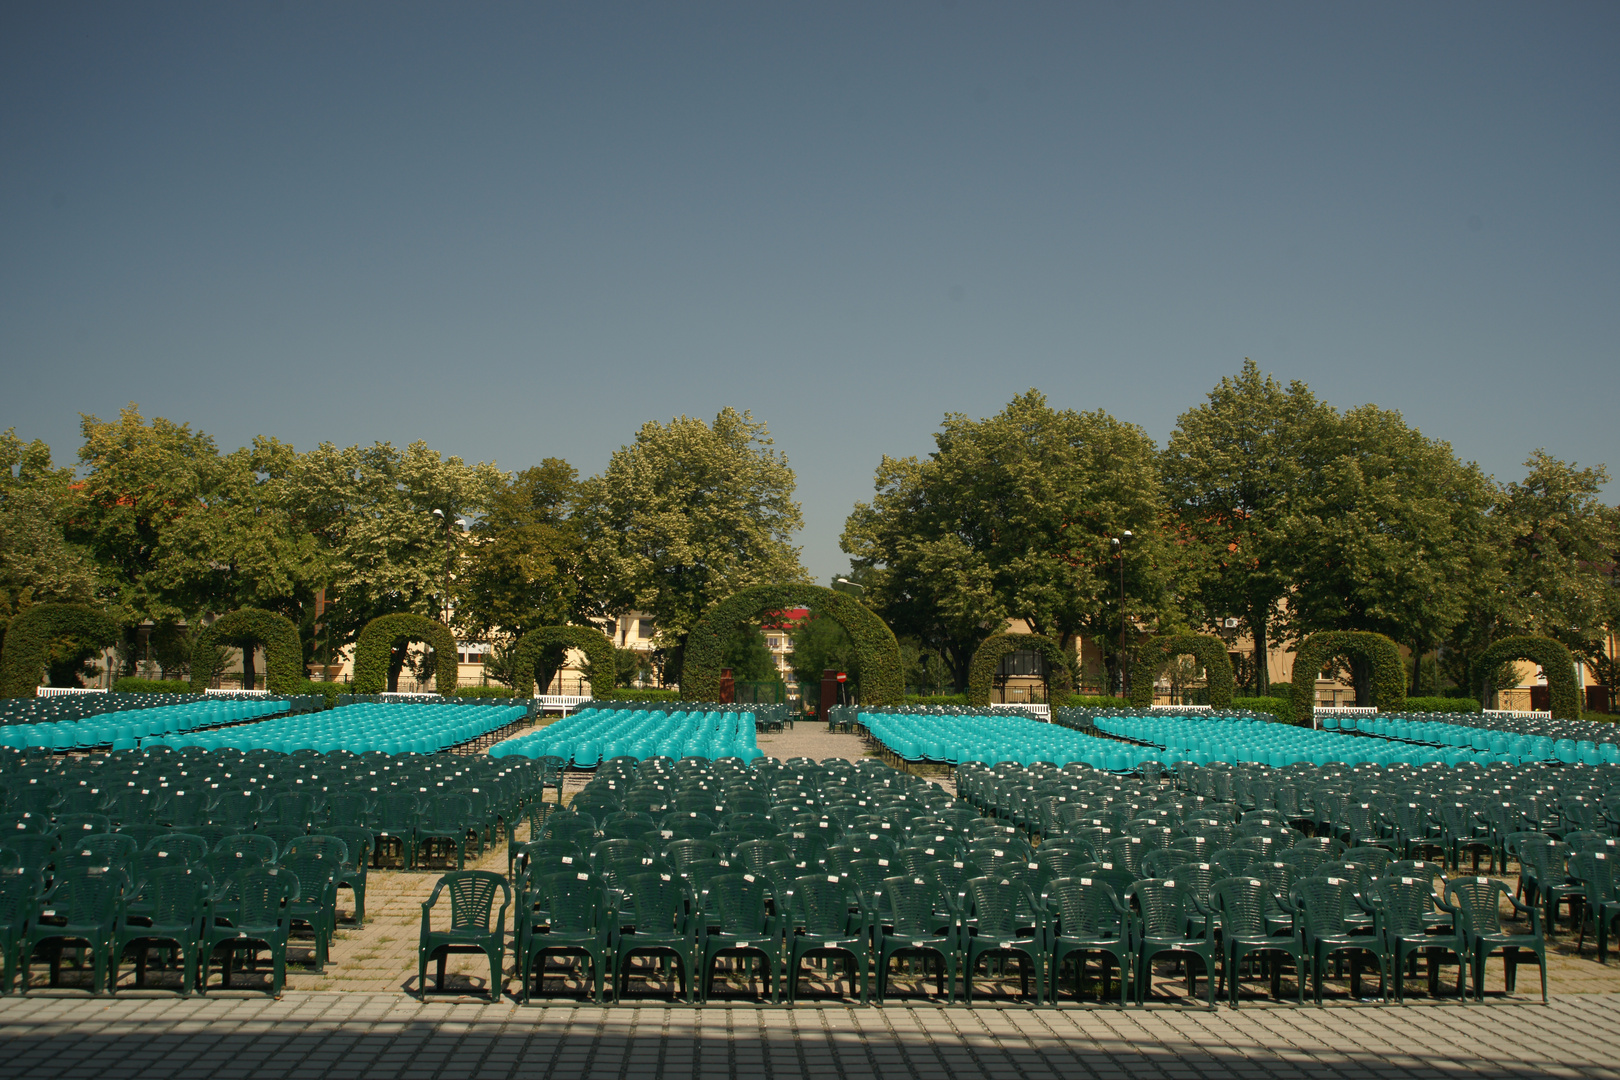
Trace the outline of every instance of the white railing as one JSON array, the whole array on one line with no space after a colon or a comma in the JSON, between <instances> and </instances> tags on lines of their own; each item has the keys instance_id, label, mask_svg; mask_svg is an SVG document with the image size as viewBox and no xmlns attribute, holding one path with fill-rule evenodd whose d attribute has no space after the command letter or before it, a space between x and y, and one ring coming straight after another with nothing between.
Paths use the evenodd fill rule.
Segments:
<instances>
[{"instance_id":1,"label":"white railing","mask_svg":"<svg viewBox=\"0 0 1620 1080\"><path fill-rule=\"evenodd\" d=\"M1515 719L1551 719L1551 710L1496 710L1486 709L1482 711L1482 715L1491 717Z\"/></svg>"},{"instance_id":2,"label":"white railing","mask_svg":"<svg viewBox=\"0 0 1620 1080\"><path fill-rule=\"evenodd\" d=\"M270 692L266 689L241 689L219 688L206 688L204 692L208 695L227 696L249 695L254 696L268 696Z\"/></svg>"},{"instance_id":3,"label":"white railing","mask_svg":"<svg viewBox=\"0 0 1620 1080\"><path fill-rule=\"evenodd\" d=\"M1149 711L1168 712L1213 711L1213 705L1155 705L1149 706Z\"/></svg>"},{"instance_id":4,"label":"white railing","mask_svg":"<svg viewBox=\"0 0 1620 1080\"><path fill-rule=\"evenodd\" d=\"M384 692L378 694L381 699L395 701L438 701L443 700L443 696L435 692Z\"/></svg>"},{"instance_id":5,"label":"white railing","mask_svg":"<svg viewBox=\"0 0 1620 1080\"><path fill-rule=\"evenodd\" d=\"M573 710L580 708L594 699L589 695L562 695L540 694L535 699L541 712L554 711L559 711L564 715Z\"/></svg>"},{"instance_id":6,"label":"white railing","mask_svg":"<svg viewBox=\"0 0 1620 1080\"><path fill-rule=\"evenodd\" d=\"M1046 704L1007 702L1003 703L991 703L991 709L1014 709L1026 712L1046 722L1050 722L1051 718L1050 706Z\"/></svg>"},{"instance_id":7,"label":"white railing","mask_svg":"<svg viewBox=\"0 0 1620 1080\"><path fill-rule=\"evenodd\" d=\"M1316 716L1348 716L1352 717L1377 715L1379 711L1376 707L1329 707L1317 706L1312 710Z\"/></svg>"},{"instance_id":8,"label":"white railing","mask_svg":"<svg viewBox=\"0 0 1620 1080\"><path fill-rule=\"evenodd\" d=\"M36 697L40 698L89 693L108 693L107 688L52 687L38 686L36 690Z\"/></svg>"}]
</instances>

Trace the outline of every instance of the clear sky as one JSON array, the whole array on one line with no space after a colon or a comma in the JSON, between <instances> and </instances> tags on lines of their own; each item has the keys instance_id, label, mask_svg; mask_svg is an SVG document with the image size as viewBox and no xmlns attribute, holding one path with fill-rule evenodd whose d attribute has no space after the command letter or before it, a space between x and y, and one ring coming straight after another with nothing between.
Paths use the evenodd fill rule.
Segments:
<instances>
[{"instance_id":1,"label":"clear sky","mask_svg":"<svg viewBox=\"0 0 1620 1080\"><path fill-rule=\"evenodd\" d=\"M1335 406L1377 402L1508 480L1532 449L1620 468L1620 4L733 3L4 3L0 9L0 423L73 459L80 411L111 418L124 403L208 430L228 451L262 432L297 444L426 440L438 450L515 469L558 455L593 474L643 421L743 407L765 421L799 475L805 563L820 581L848 566L836 542L853 501L868 497L879 456L926 453L945 411L987 416L1032 385L1061 407L1104 408L1164 440L1178 416L1248 356L1283 379L1301 378Z\"/></svg>"}]
</instances>

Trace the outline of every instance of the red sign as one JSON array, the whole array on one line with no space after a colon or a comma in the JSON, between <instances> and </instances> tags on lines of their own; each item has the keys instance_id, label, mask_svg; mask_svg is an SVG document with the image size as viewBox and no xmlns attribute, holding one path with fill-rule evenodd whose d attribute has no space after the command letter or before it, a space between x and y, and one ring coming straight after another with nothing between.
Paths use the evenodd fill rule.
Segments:
<instances>
[{"instance_id":1,"label":"red sign","mask_svg":"<svg viewBox=\"0 0 1620 1080\"><path fill-rule=\"evenodd\" d=\"M839 672L836 677L837 681L841 683L847 681L847 675L843 672Z\"/></svg>"}]
</instances>

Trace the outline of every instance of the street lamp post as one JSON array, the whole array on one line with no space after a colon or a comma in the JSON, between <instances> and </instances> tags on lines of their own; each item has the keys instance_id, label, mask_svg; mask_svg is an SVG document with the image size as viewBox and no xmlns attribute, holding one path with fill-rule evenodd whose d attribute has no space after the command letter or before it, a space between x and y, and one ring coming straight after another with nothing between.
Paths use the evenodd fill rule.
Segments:
<instances>
[{"instance_id":1,"label":"street lamp post","mask_svg":"<svg viewBox=\"0 0 1620 1080\"><path fill-rule=\"evenodd\" d=\"M440 509L434 509L431 513L444 521L446 534L444 581L442 597L442 621L448 626L451 614L450 609L451 577L453 562L452 535L453 523L451 517Z\"/></svg>"},{"instance_id":2,"label":"street lamp post","mask_svg":"<svg viewBox=\"0 0 1620 1080\"><path fill-rule=\"evenodd\" d=\"M1126 627L1124 565L1124 548L1134 539L1132 531L1124 530L1120 536L1112 539L1111 544L1118 559L1119 591L1119 645L1116 663L1116 696L1125 697L1125 673Z\"/></svg>"}]
</instances>

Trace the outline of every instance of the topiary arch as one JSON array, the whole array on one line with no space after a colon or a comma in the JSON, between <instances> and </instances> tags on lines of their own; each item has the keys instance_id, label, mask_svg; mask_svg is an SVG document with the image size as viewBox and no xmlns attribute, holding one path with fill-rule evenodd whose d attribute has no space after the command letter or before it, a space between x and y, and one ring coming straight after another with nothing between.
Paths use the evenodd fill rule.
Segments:
<instances>
[{"instance_id":1,"label":"topiary arch","mask_svg":"<svg viewBox=\"0 0 1620 1080\"><path fill-rule=\"evenodd\" d=\"M364 694L380 693L387 689L391 655L394 644L402 639L425 642L434 650L436 690L440 695L451 696L456 692L459 672L456 641L452 631L442 622L415 613L396 613L371 619L362 630L357 640L354 652L353 676L354 692Z\"/></svg>"},{"instance_id":2,"label":"topiary arch","mask_svg":"<svg viewBox=\"0 0 1620 1080\"><path fill-rule=\"evenodd\" d=\"M6 629L3 650L0 654L0 697L33 697L39 685L51 642L63 638L71 638L93 648L104 648L118 640L119 623L103 612L85 605L44 603L30 606L13 618Z\"/></svg>"},{"instance_id":3,"label":"topiary arch","mask_svg":"<svg viewBox=\"0 0 1620 1080\"><path fill-rule=\"evenodd\" d=\"M265 648L266 688L270 694L295 694L303 681L302 650L297 628L290 620L276 613L256 608L244 608L221 616L198 632L192 647L192 656L203 655L226 644L247 648L258 642ZM215 673L199 669L194 663L191 678L191 692L202 693Z\"/></svg>"},{"instance_id":4,"label":"topiary arch","mask_svg":"<svg viewBox=\"0 0 1620 1080\"><path fill-rule=\"evenodd\" d=\"M1049 683L1056 694L1066 695L1071 692L1074 684L1073 660L1057 641L1043 635L999 633L986 638L975 651L970 666L968 693L969 705L989 706L994 676L1001 659L1010 653L1022 650L1038 651L1048 663Z\"/></svg>"},{"instance_id":5,"label":"topiary arch","mask_svg":"<svg viewBox=\"0 0 1620 1080\"><path fill-rule=\"evenodd\" d=\"M1312 723L1317 675L1331 658L1348 655L1364 657L1372 664L1372 691L1381 712L1401 710L1406 700L1406 675L1398 647L1392 639L1379 633L1352 631L1330 631L1314 634L1301 643L1294 662L1292 682L1292 695L1296 724L1305 725Z\"/></svg>"},{"instance_id":6,"label":"topiary arch","mask_svg":"<svg viewBox=\"0 0 1620 1080\"><path fill-rule=\"evenodd\" d=\"M864 704L881 707L904 704L904 683L899 645L891 629L875 613L850 597L828 588L807 584L760 585L740 591L711 607L698 621L687 638L680 687L683 701L715 701L719 700L724 640L739 626L762 617L765 613L803 606L834 619L847 632L855 648Z\"/></svg>"},{"instance_id":7,"label":"topiary arch","mask_svg":"<svg viewBox=\"0 0 1620 1080\"><path fill-rule=\"evenodd\" d=\"M1160 675L1173 659L1184 654L1191 654L1204 670L1206 676L1208 704L1216 709L1229 707L1233 696L1235 680L1225 642L1213 636L1187 633L1162 636L1151 640L1143 651L1144 669L1133 679L1129 697L1133 706L1143 708L1151 705L1154 687Z\"/></svg>"},{"instance_id":8,"label":"topiary arch","mask_svg":"<svg viewBox=\"0 0 1620 1080\"><path fill-rule=\"evenodd\" d=\"M1547 678L1551 716L1555 719L1578 719L1581 711L1580 692L1575 681L1573 656L1563 644L1551 638L1532 636L1518 636L1504 639L1491 645L1481 657L1482 670L1492 673L1508 661L1527 660L1541 666Z\"/></svg>"},{"instance_id":9,"label":"topiary arch","mask_svg":"<svg viewBox=\"0 0 1620 1080\"><path fill-rule=\"evenodd\" d=\"M535 678L538 667L549 650L574 648L584 652L593 673L605 673L610 686L602 689L592 682L592 696L596 699L611 699L614 695L615 652L612 642L601 632L590 627L560 625L538 628L525 634L515 645L513 664L518 680L512 689L517 697L532 697L535 692Z\"/></svg>"}]
</instances>

